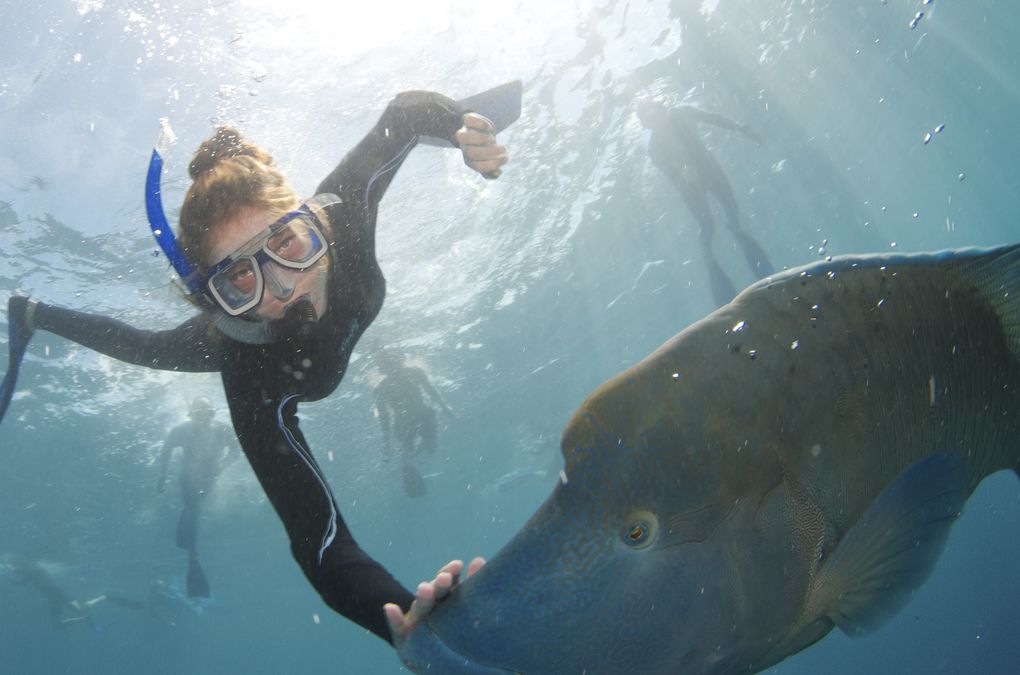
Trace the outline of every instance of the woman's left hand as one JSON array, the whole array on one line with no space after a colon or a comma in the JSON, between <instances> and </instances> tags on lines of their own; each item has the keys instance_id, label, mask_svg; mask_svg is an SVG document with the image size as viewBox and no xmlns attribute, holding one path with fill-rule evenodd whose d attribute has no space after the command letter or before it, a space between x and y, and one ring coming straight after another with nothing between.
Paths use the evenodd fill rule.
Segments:
<instances>
[{"instance_id":1,"label":"woman's left hand","mask_svg":"<svg viewBox=\"0 0 1020 675\"><path fill-rule=\"evenodd\" d=\"M394 645L398 647L418 622L430 613L440 601L448 595L459 581L463 566L462 560L455 560L442 567L435 578L430 582L423 582L419 585L410 609L405 614L398 605L390 602L383 606L393 639ZM486 563L482 557L477 557L469 563L467 576L471 576Z\"/></svg>"},{"instance_id":2,"label":"woman's left hand","mask_svg":"<svg viewBox=\"0 0 1020 675\"><path fill-rule=\"evenodd\" d=\"M454 135L455 140L462 151L464 161L467 166L489 178L494 179L501 175L501 167L510 159L506 147L496 143L494 126L488 118L476 113L467 113L462 116L463 125Z\"/></svg>"}]
</instances>

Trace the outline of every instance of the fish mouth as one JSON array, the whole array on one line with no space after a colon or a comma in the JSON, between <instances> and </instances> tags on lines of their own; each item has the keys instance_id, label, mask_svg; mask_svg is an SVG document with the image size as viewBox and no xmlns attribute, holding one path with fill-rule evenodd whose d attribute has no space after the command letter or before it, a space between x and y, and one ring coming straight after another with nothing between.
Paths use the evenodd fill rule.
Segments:
<instances>
[{"instance_id":1,"label":"fish mouth","mask_svg":"<svg viewBox=\"0 0 1020 675\"><path fill-rule=\"evenodd\" d=\"M437 672L446 675L525 675L519 671L481 664L451 649L435 631L430 622L427 620L420 623L413 629L399 649L400 655L409 669L416 673Z\"/></svg>"}]
</instances>

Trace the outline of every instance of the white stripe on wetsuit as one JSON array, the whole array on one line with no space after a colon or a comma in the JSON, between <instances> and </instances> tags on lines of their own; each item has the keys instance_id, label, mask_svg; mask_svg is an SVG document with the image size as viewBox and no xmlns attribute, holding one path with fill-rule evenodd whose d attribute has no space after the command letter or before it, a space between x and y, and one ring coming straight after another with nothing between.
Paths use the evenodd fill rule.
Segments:
<instances>
[{"instance_id":1,"label":"white stripe on wetsuit","mask_svg":"<svg viewBox=\"0 0 1020 675\"><path fill-rule=\"evenodd\" d=\"M308 450L302 447L284 423L282 409L289 401L300 396L299 394L291 394L283 398L277 410L277 418L279 427L284 434L290 446L298 455L311 471L321 486L330 508L330 517L328 525L321 541L321 546L318 552L318 563L321 564L325 549L329 547L336 535L337 529L336 521L337 515L335 504L324 477L318 469Z\"/></svg>"},{"instance_id":2,"label":"white stripe on wetsuit","mask_svg":"<svg viewBox=\"0 0 1020 675\"><path fill-rule=\"evenodd\" d=\"M336 524L337 514L333 498L326 483L325 479L317 468L309 452L299 444L284 423L282 409L290 401L300 395L292 394L283 398L277 410L278 425L290 446L298 455L311 471L322 488L330 508L330 519L318 553L318 562L321 564L325 549L329 547L336 535L337 528ZM375 181L384 173L394 170L419 140L415 135L408 142L396 155L374 172L367 182L364 195L364 202L366 210L368 209L370 192Z\"/></svg>"},{"instance_id":3,"label":"white stripe on wetsuit","mask_svg":"<svg viewBox=\"0 0 1020 675\"><path fill-rule=\"evenodd\" d=\"M393 158L385 163L371 175L367 183L364 195L364 205L366 210L368 209L370 192L373 184L382 174L396 169L396 167L410 151L418 141L418 136L414 136Z\"/></svg>"}]
</instances>

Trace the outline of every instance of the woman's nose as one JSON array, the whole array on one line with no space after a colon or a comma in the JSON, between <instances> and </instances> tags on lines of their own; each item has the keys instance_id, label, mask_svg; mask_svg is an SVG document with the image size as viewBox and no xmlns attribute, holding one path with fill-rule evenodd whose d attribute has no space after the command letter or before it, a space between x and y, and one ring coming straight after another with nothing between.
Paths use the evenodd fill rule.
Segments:
<instances>
[{"instance_id":1,"label":"woman's nose","mask_svg":"<svg viewBox=\"0 0 1020 675\"><path fill-rule=\"evenodd\" d=\"M296 280L295 275L281 268L272 261L269 261L262 266L263 274L265 278L264 295L269 294L281 301L289 299L293 293L296 286Z\"/></svg>"}]
</instances>

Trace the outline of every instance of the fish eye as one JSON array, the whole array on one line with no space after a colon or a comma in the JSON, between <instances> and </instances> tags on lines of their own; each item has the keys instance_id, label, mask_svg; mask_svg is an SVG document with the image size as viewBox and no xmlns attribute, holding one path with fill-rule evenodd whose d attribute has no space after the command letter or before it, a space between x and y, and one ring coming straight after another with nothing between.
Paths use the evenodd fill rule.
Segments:
<instances>
[{"instance_id":1,"label":"fish eye","mask_svg":"<svg viewBox=\"0 0 1020 675\"><path fill-rule=\"evenodd\" d=\"M652 544L657 539L658 531L658 522L656 517L651 511L635 511L625 520L620 532L620 536L623 543L627 548L638 550L646 548Z\"/></svg>"}]
</instances>

